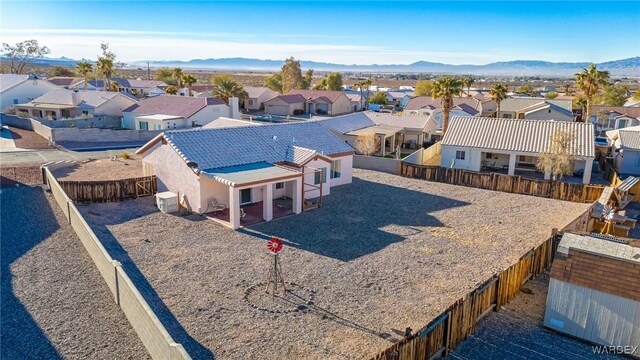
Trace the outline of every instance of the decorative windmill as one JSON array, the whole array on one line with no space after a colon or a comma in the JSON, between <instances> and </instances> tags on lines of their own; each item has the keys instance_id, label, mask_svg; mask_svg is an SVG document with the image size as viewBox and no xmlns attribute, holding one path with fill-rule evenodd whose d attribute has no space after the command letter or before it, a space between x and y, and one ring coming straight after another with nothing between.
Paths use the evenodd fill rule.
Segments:
<instances>
[{"instance_id":1,"label":"decorative windmill","mask_svg":"<svg viewBox=\"0 0 640 360\"><path fill-rule=\"evenodd\" d=\"M273 267L270 269L268 279L265 290L266 293L269 293L269 289L273 288L272 296L275 296L278 292L278 286L281 285L282 291L286 293L286 288L280 265L278 261L278 254L283 248L282 240L275 238L271 238L267 243L267 247L269 251L273 254Z\"/></svg>"},{"instance_id":2,"label":"decorative windmill","mask_svg":"<svg viewBox=\"0 0 640 360\"><path fill-rule=\"evenodd\" d=\"M601 217L604 221L604 225L599 233L609 235L614 229L614 221L613 221L615 214L615 209L608 205L606 205L603 209L601 216Z\"/></svg>"}]
</instances>

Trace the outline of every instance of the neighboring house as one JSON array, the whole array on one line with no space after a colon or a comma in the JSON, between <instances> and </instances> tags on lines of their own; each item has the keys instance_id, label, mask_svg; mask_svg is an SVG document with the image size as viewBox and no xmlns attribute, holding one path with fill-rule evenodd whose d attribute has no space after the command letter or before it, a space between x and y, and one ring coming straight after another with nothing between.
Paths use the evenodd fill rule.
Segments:
<instances>
[{"instance_id":1,"label":"neighboring house","mask_svg":"<svg viewBox=\"0 0 640 360\"><path fill-rule=\"evenodd\" d=\"M196 97L212 97L212 91L214 87L213 85L202 85L194 84L191 88L191 96ZM178 95L185 96L189 96L189 90L186 86L178 90Z\"/></svg>"},{"instance_id":2,"label":"neighboring house","mask_svg":"<svg viewBox=\"0 0 640 360\"><path fill-rule=\"evenodd\" d=\"M4 111L18 104L28 103L34 99L39 97L50 91L58 89L58 86L32 75L6 74L0 74L0 111Z\"/></svg>"},{"instance_id":3,"label":"neighboring house","mask_svg":"<svg viewBox=\"0 0 640 360\"><path fill-rule=\"evenodd\" d=\"M525 119L546 120L569 121L574 121L574 115L572 109L572 102L569 100L548 100L544 98L517 97L504 99L500 104L500 114L496 117L503 118ZM490 114L487 116L495 116L495 114Z\"/></svg>"},{"instance_id":4,"label":"neighboring house","mask_svg":"<svg viewBox=\"0 0 640 360\"><path fill-rule=\"evenodd\" d=\"M610 130L606 132L606 134L612 147L612 156L613 156L616 169L619 174L628 175L640 176L640 126L633 126L615 130Z\"/></svg>"},{"instance_id":5,"label":"neighboring house","mask_svg":"<svg viewBox=\"0 0 640 360\"><path fill-rule=\"evenodd\" d=\"M415 150L423 146L423 144L429 137L429 132L435 130L431 116L423 115L414 116L404 115L397 115L389 113L380 113L367 111L318 120L318 122L339 136L352 147L357 148L357 141L358 137L366 134L373 133L380 138L380 144L386 144L379 148L375 155L384 157L388 153L396 152L397 145L404 149Z\"/></svg>"},{"instance_id":6,"label":"neighboring house","mask_svg":"<svg viewBox=\"0 0 640 360\"><path fill-rule=\"evenodd\" d=\"M264 125L267 123L256 121L250 121L238 119L234 119L226 117L220 117L201 127L204 129L223 128L234 127L255 126L259 126Z\"/></svg>"},{"instance_id":7,"label":"neighboring house","mask_svg":"<svg viewBox=\"0 0 640 360\"><path fill-rule=\"evenodd\" d=\"M389 91L386 93L387 99L387 103L390 104L398 105L402 107L406 106L406 105L412 97L411 93L404 92L398 91Z\"/></svg>"},{"instance_id":8,"label":"neighboring house","mask_svg":"<svg viewBox=\"0 0 640 360\"><path fill-rule=\"evenodd\" d=\"M435 99L429 96L418 96L410 99L404 108L404 111L413 113L426 112L431 112L432 110L441 108L441 99ZM460 106L464 105L466 112L472 115L480 115L482 112L482 102L472 97L454 97L454 106Z\"/></svg>"},{"instance_id":9,"label":"neighboring house","mask_svg":"<svg viewBox=\"0 0 640 360\"><path fill-rule=\"evenodd\" d=\"M574 166L574 173L583 173L583 183L590 183L593 161L595 157L594 128L591 123L565 122L546 120L538 120L522 121L518 119L488 118L478 117L454 117L450 119L448 130L442 141L441 166L474 171L489 170L506 170L509 175L514 175L516 171L523 172L536 172L536 163L540 154L549 150L552 136L556 131L569 131L574 135L571 153L576 159ZM551 173L545 173L545 179L550 179Z\"/></svg>"},{"instance_id":10,"label":"neighboring house","mask_svg":"<svg viewBox=\"0 0 640 360\"><path fill-rule=\"evenodd\" d=\"M141 97L148 96L156 96L162 94L164 94L164 90L168 85L162 81L156 80L147 80L137 79L133 80L120 78L111 78L109 81L118 83L120 92L125 92L137 96Z\"/></svg>"},{"instance_id":11,"label":"neighboring house","mask_svg":"<svg viewBox=\"0 0 640 360\"><path fill-rule=\"evenodd\" d=\"M248 97L241 102L241 108L248 110L259 110L263 111L265 107L264 103L268 100L273 98L279 95L279 93L270 89L266 87L246 87L245 85L244 89L247 93Z\"/></svg>"},{"instance_id":12,"label":"neighboring house","mask_svg":"<svg viewBox=\"0 0 640 360\"><path fill-rule=\"evenodd\" d=\"M640 248L636 242L609 237L600 237L565 233L558 246L551 270L544 321L544 326L558 332L596 344L627 351L626 355L640 357Z\"/></svg>"},{"instance_id":13,"label":"neighboring house","mask_svg":"<svg viewBox=\"0 0 640 360\"><path fill-rule=\"evenodd\" d=\"M46 79L51 83L61 88L68 89L82 89L84 84L84 79L77 77L54 77Z\"/></svg>"},{"instance_id":14,"label":"neighboring house","mask_svg":"<svg viewBox=\"0 0 640 360\"><path fill-rule=\"evenodd\" d=\"M262 218L266 221L273 219L275 206L281 213L284 207L293 213L300 213L309 205L306 199L313 199L330 194L332 187L352 182L352 164L354 149L317 122L304 122L208 129L198 129L164 132L135 152L143 155L143 169L144 175L157 175L159 191L171 191L184 198L182 203L192 211L200 213L211 213L210 217L226 226L236 229L242 226L242 215L246 208L261 209ZM211 203L214 199L217 204L225 204L227 209L212 213Z\"/></svg>"},{"instance_id":15,"label":"neighboring house","mask_svg":"<svg viewBox=\"0 0 640 360\"><path fill-rule=\"evenodd\" d=\"M117 92L93 91L85 91L62 89L58 88L43 95L25 104L19 104L15 106L18 113L23 113L27 116L38 119L60 120L67 119L87 118L101 116L109 116L118 118L122 116L123 110L128 108L137 104L137 100Z\"/></svg>"},{"instance_id":16,"label":"neighboring house","mask_svg":"<svg viewBox=\"0 0 640 360\"><path fill-rule=\"evenodd\" d=\"M284 116L288 115L317 114L339 115L356 111L352 105L350 99L341 91L315 90L309 90L295 89L290 91L287 95L280 95L268 100L264 102L265 106L265 111L267 114Z\"/></svg>"},{"instance_id":17,"label":"neighboring house","mask_svg":"<svg viewBox=\"0 0 640 360\"><path fill-rule=\"evenodd\" d=\"M361 111L363 106L364 106L364 96L359 95L361 94L346 93L345 95L348 97L351 102L352 109L356 112L357 112Z\"/></svg>"},{"instance_id":18,"label":"neighboring house","mask_svg":"<svg viewBox=\"0 0 640 360\"><path fill-rule=\"evenodd\" d=\"M220 117L228 117L239 118L238 98L230 98L231 107L218 99L206 98L187 97L176 95L159 95L145 99L123 111L122 127L127 129L148 130L175 129L187 128L203 126Z\"/></svg>"},{"instance_id":19,"label":"neighboring house","mask_svg":"<svg viewBox=\"0 0 640 360\"><path fill-rule=\"evenodd\" d=\"M602 106L590 106L590 122L595 124L601 131L605 131L624 128L640 125L640 107L624 107Z\"/></svg>"}]
</instances>

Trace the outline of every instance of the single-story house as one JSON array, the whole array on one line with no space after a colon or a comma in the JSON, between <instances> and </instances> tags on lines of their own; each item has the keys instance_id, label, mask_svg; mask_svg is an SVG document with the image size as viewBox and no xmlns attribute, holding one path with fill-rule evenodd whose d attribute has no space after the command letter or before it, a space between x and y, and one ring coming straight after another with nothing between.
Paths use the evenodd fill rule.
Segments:
<instances>
[{"instance_id":1,"label":"single-story house","mask_svg":"<svg viewBox=\"0 0 640 360\"><path fill-rule=\"evenodd\" d=\"M220 117L201 127L204 129L222 128L233 127L256 126L260 126L268 123L257 121L251 121L239 119L235 119L226 117Z\"/></svg>"},{"instance_id":2,"label":"single-story house","mask_svg":"<svg viewBox=\"0 0 640 360\"><path fill-rule=\"evenodd\" d=\"M431 116L419 115L397 115L390 113L380 113L367 111L350 114L324 119L316 120L321 124L339 136L352 147L357 148L357 143L358 137L368 134L373 133L380 138L380 143L386 146L380 146L375 155L384 157L388 153L396 152L397 145L404 149L415 150L422 147L423 143L429 139L429 135L430 129L435 130Z\"/></svg>"},{"instance_id":3,"label":"single-story house","mask_svg":"<svg viewBox=\"0 0 640 360\"><path fill-rule=\"evenodd\" d=\"M337 136L316 122L304 122L220 128L165 131L146 144L135 153L143 155L143 171L145 175L157 175L159 191L170 191L178 194L182 204L192 211L204 214L228 227L236 229L242 226L243 217L250 212L258 212L264 221L268 221L278 214L289 213L298 213L317 204L314 200L330 194L332 187L352 182L352 161L354 150Z\"/></svg>"},{"instance_id":4,"label":"single-story house","mask_svg":"<svg viewBox=\"0 0 640 360\"><path fill-rule=\"evenodd\" d=\"M110 81L118 83L120 92L124 92L138 96L142 97L145 96L156 96L162 94L164 94L164 90L168 85L162 81L156 80L130 79L118 78L111 78Z\"/></svg>"},{"instance_id":5,"label":"single-story house","mask_svg":"<svg viewBox=\"0 0 640 360\"><path fill-rule=\"evenodd\" d=\"M600 128L600 130L605 131L637 126L640 125L640 107L624 107L602 106L590 106L590 121Z\"/></svg>"},{"instance_id":6,"label":"single-story house","mask_svg":"<svg viewBox=\"0 0 640 360\"><path fill-rule=\"evenodd\" d=\"M410 99L405 106L403 110L407 112L415 113L423 111L430 112L435 109L441 108L441 100L432 98L431 96L418 96ZM472 115L480 115L482 112L482 102L472 97L453 97L454 106L460 106L464 105L466 112Z\"/></svg>"},{"instance_id":7,"label":"single-story house","mask_svg":"<svg viewBox=\"0 0 640 360\"><path fill-rule=\"evenodd\" d=\"M4 111L7 109L19 104L27 103L41 96L50 91L58 89L58 86L32 75L8 74L0 74L0 111Z\"/></svg>"},{"instance_id":8,"label":"single-story house","mask_svg":"<svg viewBox=\"0 0 640 360\"><path fill-rule=\"evenodd\" d=\"M268 100L273 98L279 95L279 93L270 89L266 87L251 87L245 86L244 89L247 93L248 97L241 102L241 108L248 110L264 110L265 108L264 102Z\"/></svg>"},{"instance_id":9,"label":"single-story house","mask_svg":"<svg viewBox=\"0 0 640 360\"><path fill-rule=\"evenodd\" d=\"M51 83L61 88L68 89L82 89L84 85L84 79L80 77L54 77L46 79Z\"/></svg>"},{"instance_id":10,"label":"single-story house","mask_svg":"<svg viewBox=\"0 0 640 360\"><path fill-rule=\"evenodd\" d=\"M345 94L349 99L351 101L351 105L355 112L361 111L364 105L364 96L357 94L349 93L345 93Z\"/></svg>"},{"instance_id":11,"label":"single-story house","mask_svg":"<svg viewBox=\"0 0 640 360\"><path fill-rule=\"evenodd\" d=\"M193 84L191 88L191 96L196 97L215 97L211 94L214 87L215 86L211 85ZM189 90L186 86L178 90L178 95L185 96L189 96Z\"/></svg>"},{"instance_id":12,"label":"single-story house","mask_svg":"<svg viewBox=\"0 0 640 360\"><path fill-rule=\"evenodd\" d=\"M574 135L571 155L577 158L574 165L574 173L583 173L583 183L588 184L590 181L593 161L595 157L594 128L591 123L565 122L549 120L538 120L522 121L518 119L489 118L477 117L454 117L450 119L448 130L442 140L441 166L474 171L480 171L484 169L506 169L509 175L514 175L515 171L528 172L536 172L536 163L540 154L549 150L552 136L556 131L569 131ZM550 179L551 173L545 173L545 179Z\"/></svg>"},{"instance_id":13,"label":"single-story house","mask_svg":"<svg viewBox=\"0 0 640 360\"><path fill-rule=\"evenodd\" d=\"M565 233L558 246L551 270L544 322L544 327L603 346L612 347L629 356L640 357L640 247L635 242L604 236L594 236Z\"/></svg>"},{"instance_id":14,"label":"single-story house","mask_svg":"<svg viewBox=\"0 0 640 360\"><path fill-rule=\"evenodd\" d=\"M519 97L504 99L500 104L500 114L496 117L503 118L531 119L540 120L574 121L574 115L572 109L572 102L569 100L550 100L543 98ZM490 114L490 116L495 116L495 114Z\"/></svg>"},{"instance_id":15,"label":"single-story house","mask_svg":"<svg viewBox=\"0 0 640 360\"><path fill-rule=\"evenodd\" d=\"M38 119L60 120L67 119L87 118L99 116L109 116L117 118L121 117L124 110L138 104L136 99L117 92L95 91L82 91L57 88L27 103L15 105L16 111L22 113L26 116Z\"/></svg>"},{"instance_id":16,"label":"single-story house","mask_svg":"<svg viewBox=\"0 0 640 360\"><path fill-rule=\"evenodd\" d=\"M295 89L290 91L287 95L282 95L276 96L264 102L266 114L285 116L290 115L315 114L321 114L338 115L353 112L357 110L348 97L341 91L315 90L307 90Z\"/></svg>"},{"instance_id":17,"label":"single-story house","mask_svg":"<svg viewBox=\"0 0 640 360\"><path fill-rule=\"evenodd\" d=\"M620 129L607 131L606 134L609 139L612 149L611 153L614 158L615 167L619 174L640 176L640 126L633 126Z\"/></svg>"},{"instance_id":18,"label":"single-story house","mask_svg":"<svg viewBox=\"0 0 640 360\"><path fill-rule=\"evenodd\" d=\"M412 93L403 92L399 91L388 91L387 93L386 91L387 103L389 104L400 105L398 106L404 107L409 101L412 97Z\"/></svg>"},{"instance_id":19,"label":"single-story house","mask_svg":"<svg viewBox=\"0 0 640 360\"><path fill-rule=\"evenodd\" d=\"M127 129L146 130L179 129L203 126L220 117L226 117L239 118L238 98L229 98L230 106L218 99L208 98L185 97L178 95L159 95L144 99L123 111L122 127Z\"/></svg>"}]
</instances>

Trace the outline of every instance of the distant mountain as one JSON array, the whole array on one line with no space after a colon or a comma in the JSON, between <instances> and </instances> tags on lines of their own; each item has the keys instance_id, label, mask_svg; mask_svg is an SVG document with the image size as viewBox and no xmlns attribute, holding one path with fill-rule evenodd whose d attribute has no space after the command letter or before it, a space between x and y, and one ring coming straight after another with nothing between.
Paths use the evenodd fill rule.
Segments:
<instances>
[{"instance_id":1,"label":"distant mountain","mask_svg":"<svg viewBox=\"0 0 640 360\"><path fill-rule=\"evenodd\" d=\"M371 64L367 65L349 64L340 64L301 60L301 65L303 69L311 68L317 71L341 71L395 73L419 73L452 74L536 76L570 76L588 66L589 62L551 62L535 60L519 60L491 63L484 65L454 65L434 62L420 61L409 64L397 64L387 65ZM203 59L195 59L187 61L169 60L152 60L138 61L127 63L126 67L135 67L146 68L148 62L151 67L181 67L187 69L221 70L264 71L276 71L284 64L282 60L244 58L236 57L237 58ZM631 58L600 63L596 64L600 70L607 70L614 76L621 76L640 77L640 56ZM85 60L76 60L62 57L60 58L45 58L37 60L36 64L55 66L73 66L76 62Z\"/></svg>"}]
</instances>

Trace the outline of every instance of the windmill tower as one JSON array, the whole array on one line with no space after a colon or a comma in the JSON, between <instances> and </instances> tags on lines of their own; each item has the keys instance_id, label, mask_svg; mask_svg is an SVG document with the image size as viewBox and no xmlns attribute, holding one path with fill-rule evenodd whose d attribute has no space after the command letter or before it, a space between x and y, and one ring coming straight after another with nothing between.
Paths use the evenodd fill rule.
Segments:
<instances>
[{"instance_id":1,"label":"windmill tower","mask_svg":"<svg viewBox=\"0 0 640 360\"><path fill-rule=\"evenodd\" d=\"M610 235L614 230L614 221L613 221L615 214L615 209L607 205L608 206L605 206L602 212L601 217L604 221L604 225L601 230L599 234Z\"/></svg>"}]
</instances>

